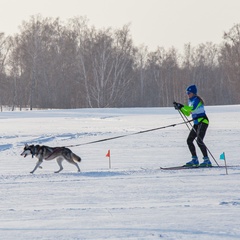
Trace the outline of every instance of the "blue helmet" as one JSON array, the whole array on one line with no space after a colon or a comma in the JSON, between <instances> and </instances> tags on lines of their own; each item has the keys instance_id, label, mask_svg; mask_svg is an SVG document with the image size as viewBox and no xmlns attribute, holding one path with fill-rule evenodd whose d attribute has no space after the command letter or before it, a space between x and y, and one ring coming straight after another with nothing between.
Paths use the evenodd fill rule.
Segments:
<instances>
[{"instance_id":1,"label":"blue helmet","mask_svg":"<svg viewBox=\"0 0 240 240\"><path fill-rule=\"evenodd\" d=\"M197 94L197 89L196 85L191 85L187 87L186 91L194 94Z\"/></svg>"}]
</instances>

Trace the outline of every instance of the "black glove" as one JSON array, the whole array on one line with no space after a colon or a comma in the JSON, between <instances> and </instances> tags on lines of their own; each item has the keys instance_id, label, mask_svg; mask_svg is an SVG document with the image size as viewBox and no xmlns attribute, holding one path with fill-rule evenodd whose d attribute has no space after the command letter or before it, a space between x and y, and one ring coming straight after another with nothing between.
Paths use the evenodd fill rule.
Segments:
<instances>
[{"instance_id":1,"label":"black glove","mask_svg":"<svg viewBox=\"0 0 240 240\"><path fill-rule=\"evenodd\" d=\"M173 101L173 105L176 110L180 110L183 106L184 108L184 105L180 103L174 102Z\"/></svg>"}]
</instances>

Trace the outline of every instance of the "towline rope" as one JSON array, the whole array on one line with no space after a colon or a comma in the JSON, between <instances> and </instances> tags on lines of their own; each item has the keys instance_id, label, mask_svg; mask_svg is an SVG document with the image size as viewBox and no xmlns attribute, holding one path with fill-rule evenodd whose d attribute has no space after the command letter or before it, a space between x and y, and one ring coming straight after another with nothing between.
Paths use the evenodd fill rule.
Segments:
<instances>
[{"instance_id":1,"label":"towline rope","mask_svg":"<svg viewBox=\"0 0 240 240\"><path fill-rule=\"evenodd\" d=\"M126 134L113 137L102 139L94 141L83 143L73 145L65 146L68 147L75 147L85 145L91 144L98 143L102 142L116 139L125 137L135 135L149 132L158 130L170 127L175 127L175 126L184 124L192 122L194 120L190 120L182 122L169 125L156 128L145 130L133 133Z\"/></svg>"}]
</instances>

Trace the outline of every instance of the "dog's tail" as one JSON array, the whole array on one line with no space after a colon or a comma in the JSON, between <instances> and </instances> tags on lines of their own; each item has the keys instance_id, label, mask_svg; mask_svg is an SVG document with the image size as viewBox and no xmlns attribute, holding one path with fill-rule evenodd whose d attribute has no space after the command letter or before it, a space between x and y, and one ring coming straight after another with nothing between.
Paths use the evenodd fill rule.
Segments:
<instances>
[{"instance_id":1,"label":"dog's tail","mask_svg":"<svg viewBox=\"0 0 240 240\"><path fill-rule=\"evenodd\" d=\"M73 153L71 153L72 155L73 160L79 162L81 162L81 158L75 154Z\"/></svg>"}]
</instances>

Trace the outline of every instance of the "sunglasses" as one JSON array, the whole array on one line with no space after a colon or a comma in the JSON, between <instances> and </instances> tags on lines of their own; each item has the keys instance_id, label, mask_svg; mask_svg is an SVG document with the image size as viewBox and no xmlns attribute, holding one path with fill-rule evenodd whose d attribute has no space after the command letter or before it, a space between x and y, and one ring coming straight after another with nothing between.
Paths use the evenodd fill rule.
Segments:
<instances>
[{"instance_id":1,"label":"sunglasses","mask_svg":"<svg viewBox=\"0 0 240 240\"><path fill-rule=\"evenodd\" d=\"M189 95L193 92L191 92L187 91L186 94Z\"/></svg>"}]
</instances>

